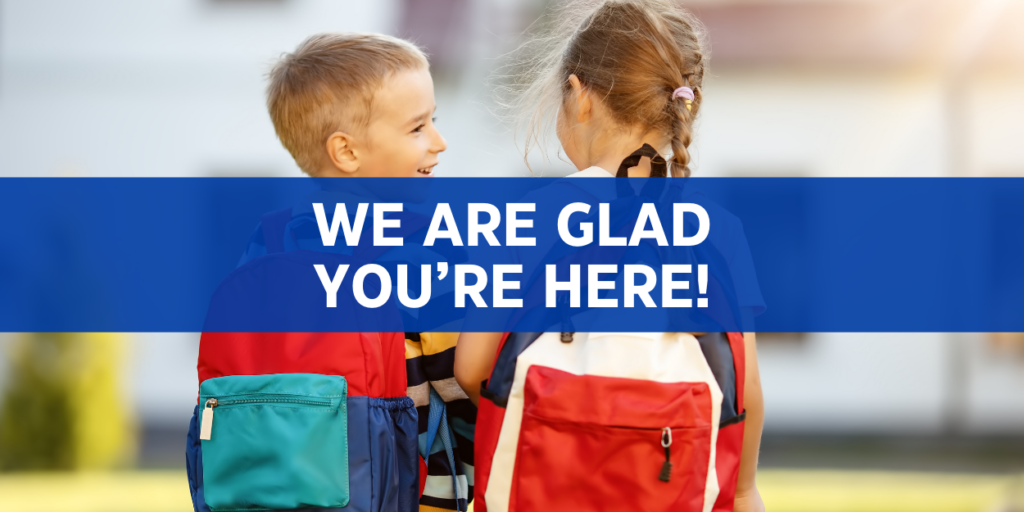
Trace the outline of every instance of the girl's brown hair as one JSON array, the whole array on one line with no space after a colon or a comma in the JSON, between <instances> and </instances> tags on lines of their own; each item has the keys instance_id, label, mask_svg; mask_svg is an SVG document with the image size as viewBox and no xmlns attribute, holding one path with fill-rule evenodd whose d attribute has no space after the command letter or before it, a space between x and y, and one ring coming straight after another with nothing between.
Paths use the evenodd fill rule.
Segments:
<instances>
[{"instance_id":1,"label":"girl's brown hair","mask_svg":"<svg viewBox=\"0 0 1024 512\"><path fill-rule=\"evenodd\" d=\"M575 74L584 87L602 101L617 123L627 127L641 127L670 136L672 150L671 167L673 176L689 176L690 155L688 149L693 137L693 122L700 109L703 79L708 60L703 27L693 15L667 0L573 0L552 16L558 21L554 27L538 27L548 36L536 37L521 47L515 55L526 56L515 63L515 78L505 90L512 95L504 105L519 114L520 126L525 125L527 157L531 147L539 145L557 110L562 107L571 88L568 77ZM689 86L695 95L688 110L684 99L673 97L673 91L682 86Z\"/></svg>"}]
</instances>

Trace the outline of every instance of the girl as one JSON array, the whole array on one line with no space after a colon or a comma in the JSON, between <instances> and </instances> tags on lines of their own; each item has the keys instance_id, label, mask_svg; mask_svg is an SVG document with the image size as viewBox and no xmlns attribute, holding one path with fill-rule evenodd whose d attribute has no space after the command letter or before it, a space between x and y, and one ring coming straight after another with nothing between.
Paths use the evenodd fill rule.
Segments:
<instances>
[{"instance_id":1,"label":"girl","mask_svg":"<svg viewBox=\"0 0 1024 512\"><path fill-rule=\"evenodd\" d=\"M703 79L707 63L700 24L692 15L666 0L607 0L596 2L575 1L557 16L563 23L562 35L552 39L538 39L524 46L524 52L534 52L537 45L550 47L550 51L527 69L533 77L513 105L526 108L527 114L527 151L542 138L544 123L556 111L556 133L566 155L580 172L574 176L596 177L629 176L665 176L666 161L660 155L670 155L671 176L686 177L690 175L688 147L693 137L693 122L701 107ZM713 510L763 511L764 507L754 481L763 419L763 403L753 333L746 333L734 346L738 362L734 378L745 413L745 427L736 437L739 467L732 483L719 479L720 494ZM480 403L481 382L492 377L497 351L503 340L503 333L462 333L456 350L455 378L475 403ZM497 431L498 427L484 425L485 408L493 401L484 399L478 431L477 458L477 509L504 509L505 504L486 503L486 474L494 472L487 442L480 440L482 428ZM501 396L492 403L503 409ZM702 509L712 509L705 499Z\"/></svg>"}]
</instances>

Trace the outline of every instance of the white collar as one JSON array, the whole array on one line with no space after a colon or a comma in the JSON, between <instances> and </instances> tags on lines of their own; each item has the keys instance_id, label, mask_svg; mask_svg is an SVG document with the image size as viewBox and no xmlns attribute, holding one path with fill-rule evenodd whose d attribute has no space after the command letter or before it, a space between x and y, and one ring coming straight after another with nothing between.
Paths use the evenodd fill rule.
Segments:
<instances>
[{"instance_id":1,"label":"white collar","mask_svg":"<svg viewBox=\"0 0 1024 512\"><path fill-rule=\"evenodd\" d=\"M614 177L614 175L608 171L600 167L596 166L593 166L573 174L570 174L569 177Z\"/></svg>"}]
</instances>

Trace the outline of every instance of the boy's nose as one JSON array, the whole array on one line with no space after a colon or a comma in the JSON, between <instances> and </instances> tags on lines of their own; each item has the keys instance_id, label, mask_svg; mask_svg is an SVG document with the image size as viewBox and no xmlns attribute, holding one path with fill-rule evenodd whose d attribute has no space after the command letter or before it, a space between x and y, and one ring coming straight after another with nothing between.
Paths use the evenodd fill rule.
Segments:
<instances>
[{"instance_id":1,"label":"boy's nose","mask_svg":"<svg viewBox=\"0 0 1024 512\"><path fill-rule=\"evenodd\" d=\"M444 152L447 148L447 142L437 129L435 127L434 132L435 136L434 137L432 150L436 153Z\"/></svg>"}]
</instances>

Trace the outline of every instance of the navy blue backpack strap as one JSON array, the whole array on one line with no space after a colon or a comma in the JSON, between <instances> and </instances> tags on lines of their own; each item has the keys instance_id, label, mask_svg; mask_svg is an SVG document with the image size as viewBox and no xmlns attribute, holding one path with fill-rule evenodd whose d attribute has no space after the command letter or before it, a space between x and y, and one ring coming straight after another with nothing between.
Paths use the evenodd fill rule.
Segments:
<instances>
[{"instance_id":1,"label":"navy blue backpack strap","mask_svg":"<svg viewBox=\"0 0 1024 512\"><path fill-rule=\"evenodd\" d=\"M429 387L429 398L430 400L428 410L428 429L426 433L425 443L423 451L421 451L421 455L424 459L425 463L429 465L429 456L431 453L435 438L441 426L441 423L446 419L446 410L443 400L433 387Z\"/></svg>"},{"instance_id":2,"label":"navy blue backpack strap","mask_svg":"<svg viewBox=\"0 0 1024 512\"><path fill-rule=\"evenodd\" d=\"M285 209L274 211L266 214L261 217L261 223L265 246L268 254L285 252L284 239L287 224L291 221L292 215L292 209L290 207Z\"/></svg>"},{"instance_id":3,"label":"navy blue backpack strap","mask_svg":"<svg viewBox=\"0 0 1024 512\"><path fill-rule=\"evenodd\" d=\"M514 332L509 334L498 355L494 368L486 385L481 387L481 395L495 403L498 407L505 408L510 395L516 369L517 358L538 339L544 333L536 332Z\"/></svg>"},{"instance_id":4,"label":"navy blue backpack strap","mask_svg":"<svg viewBox=\"0 0 1024 512\"><path fill-rule=\"evenodd\" d=\"M726 333L707 333L697 337L701 350L723 394L720 421L720 428L737 421L738 412L737 407L737 379L734 356Z\"/></svg>"},{"instance_id":5,"label":"navy blue backpack strap","mask_svg":"<svg viewBox=\"0 0 1024 512\"><path fill-rule=\"evenodd\" d=\"M460 496L454 451L455 447L453 443L447 416L447 406L440 394L430 385L430 394L428 426L424 448L421 452L425 465L429 466L429 460L435 440L440 440L452 472L451 476L456 506L459 511L465 510L464 505L469 496Z\"/></svg>"}]
</instances>

